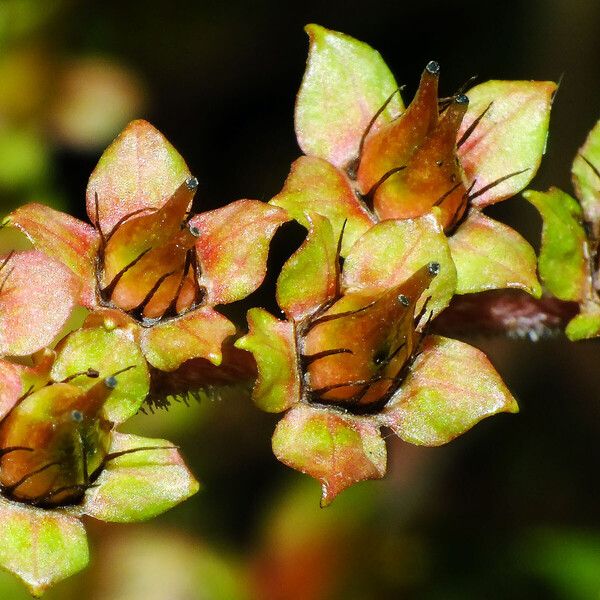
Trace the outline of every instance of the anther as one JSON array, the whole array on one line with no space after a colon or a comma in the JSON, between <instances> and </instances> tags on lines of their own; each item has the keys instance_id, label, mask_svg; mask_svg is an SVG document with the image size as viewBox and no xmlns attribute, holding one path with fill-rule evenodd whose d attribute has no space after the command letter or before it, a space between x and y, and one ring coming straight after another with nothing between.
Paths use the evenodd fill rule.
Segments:
<instances>
[{"instance_id":1,"label":"anther","mask_svg":"<svg viewBox=\"0 0 600 600\"><path fill-rule=\"evenodd\" d=\"M185 181L186 187L191 191L195 191L198 187L199 183L196 177L192 176Z\"/></svg>"},{"instance_id":2,"label":"anther","mask_svg":"<svg viewBox=\"0 0 600 600\"><path fill-rule=\"evenodd\" d=\"M398 297L398 301L404 306L407 307L410 305L410 301L408 297L406 295L402 294L401 293Z\"/></svg>"},{"instance_id":3,"label":"anther","mask_svg":"<svg viewBox=\"0 0 600 600\"><path fill-rule=\"evenodd\" d=\"M190 233L195 237L199 237L201 235L201 231L200 230L197 226L193 225L190 224L188 228Z\"/></svg>"},{"instance_id":4,"label":"anther","mask_svg":"<svg viewBox=\"0 0 600 600\"><path fill-rule=\"evenodd\" d=\"M79 423L83 421L83 413L78 410L74 410L71 412L71 416L72 420Z\"/></svg>"},{"instance_id":5,"label":"anther","mask_svg":"<svg viewBox=\"0 0 600 600\"><path fill-rule=\"evenodd\" d=\"M461 95L457 95L454 99L455 104L461 104L461 105L470 103L469 102L469 97L463 94L459 94Z\"/></svg>"},{"instance_id":6,"label":"anther","mask_svg":"<svg viewBox=\"0 0 600 600\"><path fill-rule=\"evenodd\" d=\"M439 274L441 268L439 263L437 262L430 262L427 266L428 271L430 275L435 276Z\"/></svg>"},{"instance_id":7,"label":"anther","mask_svg":"<svg viewBox=\"0 0 600 600\"><path fill-rule=\"evenodd\" d=\"M433 75L438 75L440 71L440 66L438 62L436 61L431 61L425 66L426 71Z\"/></svg>"},{"instance_id":8,"label":"anther","mask_svg":"<svg viewBox=\"0 0 600 600\"><path fill-rule=\"evenodd\" d=\"M113 389L116 388L117 384L117 380L115 376L114 375L108 377L104 379L104 383L109 389Z\"/></svg>"}]
</instances>

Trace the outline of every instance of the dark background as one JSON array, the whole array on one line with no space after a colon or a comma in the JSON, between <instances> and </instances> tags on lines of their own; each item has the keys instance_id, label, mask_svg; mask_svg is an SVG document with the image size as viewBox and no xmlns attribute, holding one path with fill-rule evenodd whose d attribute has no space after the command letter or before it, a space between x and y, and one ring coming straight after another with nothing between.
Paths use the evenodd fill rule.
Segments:
<instances>
[{"instance_id":1,"label":"dark background","mask_svg":"<svg viewBox=\"0 0 600 600\"><path fill-rule=\"evenodd\" d=\"M275 419L252 408L247 399L235 397L138 419L131 428L176 440L205 487L199 495L143 529L91 525L95 559L91 570L56 589L51 598L71 598L193 600L197 598L323 599L336 598L594 598L600 596L600 485L598 481L600 417L600 347L597 342L569 343L562 336L537 342L483 338L468 340L486 351L521 404L521 414L491 418L445 448L421 449L390 440L391 472L386 481L364 483L347 492L325 511L318 509L319 485L277 463L270 451L269 438ZM65 2L39 27L14 40L15 47L36 40L54 60L90 54L106 56L133 71L146 93L142 115L159 128L180 151L199 180L198 209L212 208L243 197L267 200L280 190L291 163L299 154L293 130L293 105L306 60L307 40L301 28L311 21L349 34L377 48L406 89L402 96L409 102L424 64L434 58L442 64L442 94L450 94L467 79L563 79L553 110L547 156L532 187L543 190L552 184L568 190L571 159L600 114L600 4L594 0L537 0L506 2L443 1L395 2L308 1L198 2L180 0L133 2ZM102 147L83 150L56 141L48 134L53 185L68 210L83 218L84 188ZM533 209L518 197L490 211L538 244L540 223ZM31 200L31 189L6 192L11 202Z\"/></svg>"}]
</instances>

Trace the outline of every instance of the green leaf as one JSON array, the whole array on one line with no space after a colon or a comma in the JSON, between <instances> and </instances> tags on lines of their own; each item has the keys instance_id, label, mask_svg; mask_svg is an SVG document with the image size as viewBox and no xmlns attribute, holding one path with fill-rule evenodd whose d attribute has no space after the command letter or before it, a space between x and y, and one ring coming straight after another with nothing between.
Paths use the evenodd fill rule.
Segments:
<instances>
[{"instance_id":1,"label":"green leaf","mask_svg":"<svg viewBox=\"0 0 600 600\"><path fill-rule=\"evenodd\" d=\"M383 411L384 422L398 435L407 442L420 445L435 446L446 443L465 432L481 420L499 412L518 412L518 405L487 358L481 351L465 343L442 337L430 336L425 341L422 351L417 357L407 378Z\"/></svg>"},{"instance_id":2,"label":"green leaf","mask_svg":"<svg viewBox=\"0 0 600 600\"><path fill-rule=\"evenodd\" d=\"M595 312L583 312L575 316L568 324L565 331L568 338L572 341L576 341L600 337L600 305Z\"/></svg>"},{"instance_id":3,"label":"green leaf","mask_svg":"<svg viewBox=\"0 0 600 600\"><path fill-rule=\"evenodd\" d=\"M80 283L73 273L61 263L36 250L24 251L5 257L0 256L0 355L29 355L51 344L68 320L80 293Z\"/></svg>"},{"instance_id":4,"label":"green leaf","mask_svg":"<svg viewBox=\"0 0 600 600\"><path fill-rule=\"evenodd\" d=\"M64 264L77 276L82 287L81 296L81 302L84 306L91 307L96 306L95 290L96 282L94 272L94 263L99 241L97 234L91 226L66 214L40 204L30 203L15 210L8 217L9 224L21 230L33 244L35 248Z\"/></svg>"},{"instance_id":5,"label":"green leaf","mask_svg":"<svg viewBox=\"0 0 600 600\"><path fill-rule=\"evenodd\" d=\"M144 448L149 450L135 451L110 460L96 481L97 486L86 492L83 508L84 513L98 519L110 522L134 522L148 520L168 510L196 493L200 486L184 463L179 453L168 441L141 437L127 434L115 433L110 452L115 453Z\"/></svg>"},{"instance_id":6,"label":"green leaf","mask_svg":"<svg viewBox=\"0 0 600 600\"><path fill-rule=\"evenodd\" d=\"M209 360L213 365L220 366L222 359L222 345L224 340L235 333L235 326L225 317L209 307L202 307L191 311L182 316L148 328L143 328L140 333L140 344L146 358L151 365L162 371L173 371L186 361L195 358L203 358Z\"/></svg>"},{"instance_id":7,"label":"green leaf","mask_svg":"<svg viewBox=\"0 0 600 600\"><path fill-rule=\"evenodd\" d=\"M90 177L86 194L88 216L92 222L96 224L96 194L98 199L99 224L106 235L124 217L140 209L160 208L177 189L190 175L185 161L160 132L145 120L134 120L126 127L104 152Z\"/></svg>"},{"instance_id":8,"label":"green leaf","mask_svg":"<svg viewBox=\"0 0 600 600\"><path fill-rule=\"evenodd\" d=\"M440 266L439 273L432 282L428 293L432 296L426 308L435 316L448 305L455 291L456 283L456 269L452 260L446 236L435 216L430 214L417 219L397 220L389 220L378 223L358 240L345 260L343 273L344 293L356 291L393 288L410 277L414 273L431 262L437 262Z\"/></svg>"},{"instance_id":9,"label":"green leaf","mask_svg":"<svg viewBox=\"0 0 600 600\"><path fill-rule=\"evenodd\" d=\"M592 224L595 230L596 234L600 233L600 177L599 173L600 167L600 120L590 132L584 144L580 149L572 165L572 177L577 196L581 203L586 220Z\"/></svg>"},{"instance_id":10,"label":"green leaf","mask_svg":"<svg viewBox=\"0 0 600 600\"><path fill-rule=\"evenodd\" d=\"M280 412L288 408L300 399L300 376L298 370L298 361L293 323L278 320L265 310L258 308L248 310L247 318L249 326L249 333L237 340L235 344L237 348L251 352L256 360L258 371L258 377L253 390L253 400L261 409L270 412Z\"/></svg>"},{"instance_id":11,"label":"green leaf","mask_svg":"<svg viewBox=\"0 0 600 600\"><path fill-rule=\"evenodd\" d=\"M588 284L588 263L585 255L586 235L581 222L582 212L578 203L571 197L557 188L550 188L548 192L525 191L523 195L540 213L543 219L542 240L539 261L539 270L541 279L549 291L559 299L577 301L582 299L585 295Z\"/></svg>"},{"instance_id":12,"label":"green leaf","mask_svg":"<svg viewBox=\"0 0 600 600\"><path fill-rule=\"evenodd\" d=\"M474 293L492 289L515 288L522 289L537 298L541 297L541 287L537 279L537 258L533 249L527 241L513 229L486 216L474 209L449 240L452 257L456 267L458 280L456 294Z\"/></svg>"},{"instance_id":13,"label":"green leaf","mask_svg":"<svg viewBox=\"0 0 600 600\"><path fill-rule=\"evenodd\" d=\"M195 248L201 264L200 285L205 287L207 292L207 301L212 305L229 303L243 299L257 288L263 282L266 272L266 265L270 242L278 227L290 219L285 211L256 200L239 200L224 207L195 216L190 221L191 225L197 227L200 233Z\"/></svg>"},{"instance_id":14,"label":"green leaf","mask_svg":"<svg viewBox=\"0 0 600 600\"><path fill-rule=\"evenodd\" d=\"M459 141L482 114L483 116L467 139L458 149L458 155L465 174L467 187L476 181L473 194L489 186L488 190L471 200L474 206L483 207L513 196L525 188L537 172L545 149L552 100L557 86L554 82L526 81L503 81L491 80L478 85L468 91L469 107L458 134ZM500 179L523 170L521 174L512 176L497 185L492 185Z\"/></svg>"},{"instance_id":15,"label":"green leaf","mask_svg":"<svg viewBox=\"0 0 600 600\"><path fill-rule=\"evenodd\" d=\"M343 414L338 411L306 406L299 406L290 410L278 424L273 436L272 443L275 456L286 465L309 475L320 481L322 485L321 507L328 506L340 492L357 482L369 479L378 479L385 475L387 458L386 447L378 428L367 419Z\"/></svg>"},{"instance_id":16,"label":"green leaf","mask_svg":"<svg viewBox=\"0 0 600 600\"><path fill-rule=\"evenodd\" d=\"M99 327L81 329L69 335L60 346L57 358L51 372L54 381L62 381L73 374L84 372L90 368L98 371L101 378L108 377L121 370L133 367L117 375L117 386L112 392L104 407L104 413L107 419L115 423L120 423L137 413L149 390L149 374L145 359L132 337L131 331L119 328L111 330ZM71 381L86 391L98 381L81 375Z\"/></svg>"},{"instance_id":17,"label":"green leaf","mask_svg":"<svg viewBox=\"0 0 600 600\"><path fill-rule=\"evenodd\" d=\"M316 157L302 156L294 162L281 192L272 199L269 203L285 208L291 216L304 226L309 227L307 213L317 213L328 218L333 228L335 240L339 239L343 228L343 235L341 251L342 256L346 256L355 241L374 224L374 220L365 207L356 197L346 174L325 160Z\"/></svg>"},{"instance_id":18,"label":"green leaf","mask_svg":"<svg viewBox=\"0 0 600 600\"><path fill-rule=\"evenodd\" d=\"M0 565L21 579L35 597L39 597L51 586L84 568L88 564L89 554L85 530L78 519L63 512L45 510L0 499Z\"/></svg>"},{"instance_id":19,"label":"green leaf","mask_svg":"<svg viewBox=\"0 0 600 600\"><path fill-rule=\"evenodd\" d=\"M277 281L277 300L279 305L289 318L299 321L314 312L326 302L334 297L338 282L338 267L336 263L337 240L335 239L331 225L328 219L316 213L311 215L306 214L310 229L304 242L284 265Z\"/></svg>"},{"instance_id":20,"label":"green leaf","mask_svg":"<svg viewBox=\"0 0 600 600\"><path fill-rule=\"evenodd\" d=\"M309 54L305 73L296 103L295 124L299 145L305 154L323 158L339 167L343 167L357 156L361 137L375 114L398 87L391 73L379 53L366 44L343 34L313 24L305 27L310 39ZM374 129L398 116L404 107L397 93L377 121Z\"/></svg>"}]
</instances>

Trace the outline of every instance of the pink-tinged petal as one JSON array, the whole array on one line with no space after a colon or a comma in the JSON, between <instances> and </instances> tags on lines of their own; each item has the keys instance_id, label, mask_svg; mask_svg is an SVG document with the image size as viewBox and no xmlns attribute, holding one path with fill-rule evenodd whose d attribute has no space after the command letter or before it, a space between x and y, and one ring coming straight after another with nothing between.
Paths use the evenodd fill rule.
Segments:
<instances>
[{"instance_id":1,"label":"pink-tinged petal","mask_svg":"<svg viewBox=\"0 0 600 600\"><path fill-rule=\"evenodd\" d=\"M330 223L328 219L318 214L306 215L309 225L308 235L300 247L283 266L277 282L277 302L288 317L298 321L313 313L320 307L335 296L338 285L339 273L339 267L337 263L337 242Z\"/></svg>"},{"instance_id":2,"label":"pink-tinged petal","mask_svg":"<svg viewBox=\"0 0 600 600\"><path fill-rule=\"evenodd\" d=\"M0 258L0 355L15 355L22 356L31 354L45 346L50 345L67 321L80 294L80 283L76 276L63 264L36 250L30 250Z\"/></svg>"},{"instance_id":3,"label":"pink-tinged petal","mask_svg":"<svg viewBox=\"0 0 600 600\"><path fill-rule=\"evenodd\" d=\"M477 210L473 210L448 241L457 271L457 294L475 293L491 289L510 288L522 289L537 298L541 297L541 287L537 278L537 258L532 247L521 235L511 228L486 216Z\"/></svg>"},{"instance_id":4,"label":"pink-tinged petal","mask_svg":"<svg viewBox=\"0 0 600 600\"><path fill-rule=\"evenodd\" d=\"M385 408L383 412L384 423L389 426L404 440L414 444L433 446L444 444L465 432L483 419L500 412L518 412L517 403L485 355L479 350L465 343L442 337L430 336L425 341L422 351L415 360L410 373L395 396Z\"/></svg>"},{"instance_id":5,"label":"pink-tinged petal","mask_svg":"<svg viewBox=\"0 0 600 600\"><path fill-rule=\"evenodd\" d=\"M95 289L96 285L94 269L99 240L98 236L93 227L66 214L55 210L43 205L33 203L22 206L11 213L8 218L9 223L22 231L29 238L36 248L67 266L77 276L81 283L81 294L80 303L89 308L93 308L96 303Z\"/></svg>"},{"instance_id":6,"label":"pink-tinged petal","mask_svg":"<svg viewBox=\"0 0 600 600\"><path fill-rule=\"evenodd\" d=\"M579 150L572 166L572 178L575 190L581 204L585 218L592 226L595 236L600 236L600 120L590 132L584 144Z\"/></svg>"},{"instance_id":7,"label":"pink-tinged petal","mask_svg":"<svg viewBox=\"0 0 600 600\"><path fill-rule=\"evenodd\" d=\"M275 456L286 465L309 475L320 481L322 485L321 507L328 506L341 491L360 481L380 478L385 475L387 456L385 444L377 427L366 418L355 417L335 411L307 406L299 406L290 410L278 424L273 436L272 443Z\"/></svg>"},{"instance_id":8,"label":"pink-tinged petal","mask_svg":"<svg viewBox=\"0 0 600 600\"><path fill-rule=\"evenodd\" d=\"M383 290L395 287L424 266L432 262L439 264L440 268L428 291L431 298L426 309L432 312L434 317L446 307L455 291L456 283L456 272L446 237L436 217L430 214L418 219L396 220L387 220L376 225L358 240L345 260L343 274L344 293L374 290Z\"/></svg>"},{"instance_id":9,"label":"pink-tinged petal","mask_svg":"<svg viewBox=\"0 0 600 600\"><path fill-rule=\"evenodd\" d=\"M465 173L467 188L475 182L472 195L491 187L471 200L474 206L483 207L505 199L524 189L537 172L546 144L552 100L557 87L554 82L518 81L489 81L473 87L467 94L470 100L469 107L458 134L459 145L458 155ZM510 175L507 179L495 185L500 179ZM520 171L524 171L517 175L511 175ZM468 134L464 142L463 137Z\"/></svg>"},{"instance_id":10,"label":"pink-tinged petal","mask_svg":"<svg viewBox=\"0 0 600 600\"><path fill-rule=\"evenodd\" d=\"M360 140L370 121L387 100L398 88L393 76L378 52L366 44L343 34L313 24L305 27L310 39L309 54L305 73L297 99L295 115L295 125L298 142L304 153L325 159L339 167L343 167L357 157ZM397 93L379 117L373 130L397 117L403 109L401 98Z\"/></svg>"},{"instance_id":11,"label":"pink-tinged petal","mask_svg":"<svg viewBox=\"0 0 600 600\"><path fill-rule=\"evenodd\" d=\"M24 387L21 375L21 371L25 368L23 366L10 363L10 362L0 359L0 420L4 418L11 410L19 398L24 392Z\"/></svg>"},{"instance_id":12,"label":"pink-tinged petal","mask_svg":"<svg viewBox=\"0 0 600 600\"><path fill-rule=\"evenodd\" d=\"M51 511L0 499L0 565L23 581L33 596L39 597L50 587L84 568L88 564L89 554L86 535L82 524L78 519L63 512Z\"/></svg>"},{"instance_id":13,"label":"pink-tinged petal","mask_svg":"<svg viewBox=\"0 0 600 600\"><path fill-rule=\"evenodd\" d=\"M114 433L110 453L129 452L109 461L96 481L94 487L86 493L83 509L84 513L97 519L109 522L130 522L145 521L166 511L198 492L199 485L187 467L178 451L168 441Z\"/></svg>"},{"instance_id":14,"label":"pink-tinged petal","mask_svg":"<svg viewBox=\"0 0 600 600\"><path fill-rule=\"evenodd\" d=\"M207 302L212 305L230 303L244 298L256 289L262 282L266 273L266 263L271 239L278 227L290 219L285 210L258 201L244 199L232 203L224 207L195 216L191 221L191 225L199 230L199 238L196 244L196 250L201 264L202 274L199 283L207 289Z\"/></svg>"},{"instance_id":15,"label":"pink-tinged petal","mask_svg":"<svg viewBox=\"0 0 600 600\"><path fill-rule=\"evenodd\" d=\"M259 308L253 308L248 311L247 318L250 332L236 341L235 347L252 353L257 364L258 376L253 391L253 400L261 409L270 412L281 412L300 400L300 378L295 337L294 325L287 321L280 321L264 310Z\"/></svg>"},{"instance_id":16,"label":"pink-tinged petal","mask_svg":"<svg viewBox=\"0 0 600 600\"><path fill-rule=\"evenodd\" d=\"M341 253L344 257L358 238L374 225L375 221L363 204L358 200L345 173L325 160L316 157L302 156L294 162L281 192L270 201L271 204L282 207L288 211L289 215L308 228L306 213L317 213L329 219L333 228L335 238L338 239L343 231Z\"/></svg>"},{"instance_id":17,"label":"pink-tinged petal","mask_svg":"<svg viewBox=\"0 0 600 600\"><path fill-rule=\"evenodd\" d=\"M98 209L99 223L104 233L108 234L121 219L141 209L158 209L172 196L177 189L190 175L186 162L161 133L149 123L143 120L135 120L126 127L104 152L90 178L86 192L87 212L91 221L96 224L96 194L98 199Z\"/></svg>"},{"instance_id":18,"label":"pink-tinged petal","mask_svg":"<svg viewBox=\"0 0 600 600\"><path fill-rule=\"evenodd\" d=\"M192 311L181 317L146 328L142 328L140 335L141 348L150 364L161 371L172 371L176 369L184 362L193 358L205 358L217 366L221 364L222 358L222 344L225 339L235 333L235 326L226 318L209 307L204 307Z\"/></svg>"},{"instance_id":19,"label":"pink-tinged petal","mask_svg":"<svg viewBox=\"0 0 600 600\"><path fill-rule=\"evenodd\" d=\"M63 381L76 373L84 373L90 368L98 371L101 379L116 374L117 385L112 391L103 408L104 416L113 423L121 423L137 413L149 391L150 378L146 362L138 345L132 338L131 332L117 328L96 327L77 330L70 335L58 346L58 355L52 369L52 379L57 382ZM89 390L97 383L98 379L84 376L72 378L71 383L85 390Z\"/></svg>"}]
</instances>

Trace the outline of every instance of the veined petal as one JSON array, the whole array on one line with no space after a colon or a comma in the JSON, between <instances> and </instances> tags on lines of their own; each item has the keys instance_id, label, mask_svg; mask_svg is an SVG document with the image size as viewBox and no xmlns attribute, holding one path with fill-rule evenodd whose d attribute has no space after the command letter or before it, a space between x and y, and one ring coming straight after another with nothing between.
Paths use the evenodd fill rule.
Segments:
<instances>
[{"instance_id":1,"label":"veined petal","mask_svg":"<svg viewBox=\"0 0 600 600\"><path fill-rule=\"evenodd\" d=\"M387 455L385 443L381 437L379 429L366 419L343 414L335 411L307 406L299 406L289 410L277 426L272 441L274 454L284 464L309 475L320 481L322 485L322 496L321 503L323 507L329 505L341 491L360 481L384 477L386 470Z\"/></svg>"},{"instance_id":2,"label":"veined petal","mask_svg":"<svg viewBox=\"0 0 600 600\"><path fill-rule=\"evenodd\" d=\"M253 400L261 409L270 412L281 412L300 400L300 376L298 368L298 361L293 323L279 320L263 309L253 308L248 311L247 319L249 326L249 333L237 340L235 347L252 353L257 364L258 376L253 391Z\"/></svg>"},{"instance_id":3,"label":"veined petal","mask_svg":"<svg viewBox=\"0 0 600 600\"><path fill-rule=\"evenodd\" d=\"M193 358L204 358L218 366L222 359L222 344L225 339L235 333L235 326L226 318L208 306L191 311L180 317L146 328L142 328L140 332L140 342L143 353L150 364L161 371L173 371L186 361Z\"/></svg>"},{"instance_id":4,"label":"veined petal","mask_svg":"<svg viewBox=\"0 0 600 600\"><path fill-rule=\"evenodd\" d=\"M448 241L457 271L457 294L474 293L492 289L511 288L522 289L535 297L541 297L541 287L537 279L537 258L532 247L520 234L511 228L486 216L477 210L473 210Z\"/></svg>"},{"instance_id":5,"label":"veined petal","mask_svg":"<svg viewBox=\"0 0 600 600\"><path fill-rule=\"evenodd\" d=\"M51 586L84 568L89 561L89 553L85 531L82 524L78 519L63 512L51 511L13 502L0 498L0 565L21 579L34 597L39 597Z\"/></svg>"},{"instance_id":6,"label":"veined petal","mask_svg":"<svg viewBox=\"0 0 600 600\"><path fill-rule=\"evenodd\" d=\"M378 52L366 44L343 34L313 24L305 27L310 39L309 54L305 73L297 99L295 115L295 125L298 142L304 153L322 158L341 168L357 157L360 140L370 121L390 96L398 87L392 74ZM373 129L396 118L404 108L400 97L397 93L382 113Z\"/></svg>"},{"instance_id":7,"label":"veined petal","mask_svg":"<svg viewBox=\"0 0 600 600\"><path fill-rule=\"evenodd\" d=\"M389 426L404 440L414 444L433 446L444 444L465 432L484 418L500 412L518 412L518 405L487 358L481 351L465 343L438 336L430 336L425 341L423 349L416 359L408 376L398 392L383 410L384 423Z\"/></svg>"},{"instance_id":8,"label":"veined petal","mask_svg":"<svg viewBox=\"0 0 600 600\"><path fill-rule=\"evenodd\" d=\"M376 225L365 234L356 242L344 263L343 278L345 293L392 288L404 281L421 268L431 262L436 262L440 265L439 273L433 281L429 289L431 299L426 307L435 316L447 306L455 291L456 283L456 270L451 257L447 240L439 223L434 215L427 215L418 219L396 220L387 220Z\"/></svg>"},{"instance_id":9,"label":"veined petal","mask_svg":"<svg viewBox=\"0 0 600 600\"><path fill-rule=\"evenodd\" d=\"M8 223L19 229L27 236L37 249L64 264L77 276L81 284L81 296L80 301L85 307L93 308L96 303L95 290L96 284L94 271L96 254L99 242L98 236L91 226L68 215L40 204L32 203L23 206L12 212L8 217Z\"/></svg>"},{"instance_id":10,"label":"veined petal","mask_svg":"<svg viewBox=\"0 0 600 600\"><path fill-rule=\"evenodd\" d=\"M196 251L200 261L202 273L199 284L207 289L207 302L212 305L230 303L244 298L256 289L262 282L266 273L266 263L271 239L278 227L290 219L285 210L258 201L244 199L232 203L224 207L203 213L192 218L191 225L199 230L199 237L196 243Z\"/></svg>"},{"instance_id":11,"label":"veined petal","mask_svg":"<svg viewBox=\"0 0 600 600\"><path fill-rule=\"evenodd\" d=\"M279 305L289 318L299 321L313 312L335 296L339 274L339 267L337 263L337 242L331 225L327 218L313 212L313 215L305 214L309 224L308 236L300 247L283 266L277 282L277 301Z\"/></svg>"},{"instance_id":12,"label":"veined petal","mask_svg":"<svg viewBox=\"0 0 600 600\"><path fill-rule=\"evenodd\" d=\"M473 198L472 205L483 207L505 199L524 189L537 172L546 144L552 100L557 87L554 82L534 81L497 81L491 80L478 85L467 92L470 104L458 134L459 145L458 156L465 172L467 188L476 181L472 194L476 194L489 186L487 190ZM494 185L497 181L522 170L522 172ZM461 143L463 136L468 133L468 137Z\"/></svg>"},{"instance_id":13,"label":"veined petal","mask_svg":"<svg viewBox=\"0 0 600 600\"><path fill-rule=\"evenodd\" d=\"M114 433L110 453L129 452L109 461L96 481L96 486L86 493L83 508L84 513L100 520L111 522L134 522L147 520L168 510L198 492L199 485L185 464L177 449L169 442L164 440L147 438L119 433Z\"/></svg>"},{"instance_id":14,"label":"veined petal","mask_svg":"<svg viewBox=\"0 0 600 600\"><path fill-rule=\"evenodd\" d=\"M341 255L346 255L358 237L374 225L375 221L364 206L357 198L345 173L323 159L310 156L302 156L294 162L281 192L271 200L270 204L282 207L297 221L308 228L307 213L317 213L327 218L331 222L336 240L340 237L343 228Z\"/></svg>"},{"instance_id":15,"label":"veined petal","mask_svg":"<svg viewBox=\"0 0 600 600\"><path fill-rule=\"evenodd\" d=\"M90 219L107 235L121 219L141 209L153 208L158 209L173 195L182 182L190 177L190 173L184 160L162 134L148 122L143 120L135 120L126 127L104 152L90 178L86 193L87 211ZM96 215L96 196L98 210L99 224Z\"/></svg>"}]
</instances>

